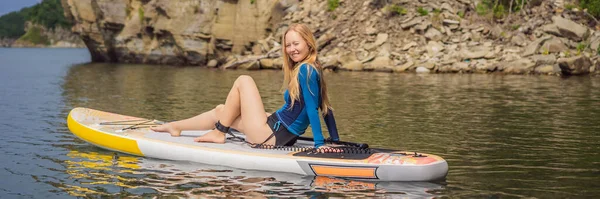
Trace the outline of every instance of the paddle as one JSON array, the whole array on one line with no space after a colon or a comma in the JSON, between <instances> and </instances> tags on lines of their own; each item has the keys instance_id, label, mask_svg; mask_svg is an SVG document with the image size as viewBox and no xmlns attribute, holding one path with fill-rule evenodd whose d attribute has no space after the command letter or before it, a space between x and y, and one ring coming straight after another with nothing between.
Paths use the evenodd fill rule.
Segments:
<instances>
[{"instance_id":1,"label":"paddle","mask_svg":"<svg viewBox=\"0 0 600 199\"><path fill-rule=\"evenodd\" d=\"M335 141L330 139L332 138L329 138L325 139L326 144L327 143L330 143L342 145L357 147L363 149L369 148L368 144L364 143L359 143L340 141ZM310 141L314 141L314 138L310 137L305 137L302 136L298 137L298 140Z\"/></svg>"}]
</instances>

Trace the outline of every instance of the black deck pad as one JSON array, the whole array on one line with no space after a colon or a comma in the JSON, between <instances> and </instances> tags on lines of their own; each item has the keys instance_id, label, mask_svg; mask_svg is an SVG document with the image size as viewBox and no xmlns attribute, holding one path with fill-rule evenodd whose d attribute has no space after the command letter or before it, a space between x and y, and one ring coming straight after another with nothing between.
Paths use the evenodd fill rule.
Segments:
<instances>
[{"instance_id":1,"label":"black deck pad","mask_svg":"<svg viewBox=\"0 0 600 199\"><path fill-rule=\"evenodd\" d=\"M351 147L334 147L337 149L341 149L343 152L332 152L320 153L313 150L309 150L301 152L294 154L294 156L306 157L325 158L338 159L342 159L361 160L366 159L375 153L391 153L396 152L399 150L381 149L362 149Z\"/></svg>"}]
</instances>

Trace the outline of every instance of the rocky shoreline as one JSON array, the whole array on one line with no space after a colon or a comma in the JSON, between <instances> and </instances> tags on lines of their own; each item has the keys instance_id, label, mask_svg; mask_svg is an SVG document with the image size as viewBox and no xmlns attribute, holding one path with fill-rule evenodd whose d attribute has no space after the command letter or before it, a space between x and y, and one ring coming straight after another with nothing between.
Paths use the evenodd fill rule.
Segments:
<instances>
[{"instance_id":1,"label":"rocky shoreline","mask_svg":"<svg viewBox=\"0 0 600 199\"><path fill-rule=\"evenodd\" d=\"M600 74L598 51L600 44L600 32L593 25L599 25L595 20L576 8L567 9L563 0L540 1L538 5L528 5L527 8L500 18L475 13L478 0L442 0L433 2L422 0L397 0L392 4L382 0L359 1L339 0L339 5L333 9L327 0L240 0L235 2L218 0L209 1L187 0L170 3L166 0L140 0L124 1L92 0L86 4L75 1L62 0L66 16L76 23L72 30L80 35L91 53L93 61L182 65L195 65L228 69L280 69L282 64L280 57L280 39L283 30L291 23L304 23L310 26L315 32L320 50L320 60L328 70L434 73L485 73L575 75Z\"/></svg>"}]
</instances>

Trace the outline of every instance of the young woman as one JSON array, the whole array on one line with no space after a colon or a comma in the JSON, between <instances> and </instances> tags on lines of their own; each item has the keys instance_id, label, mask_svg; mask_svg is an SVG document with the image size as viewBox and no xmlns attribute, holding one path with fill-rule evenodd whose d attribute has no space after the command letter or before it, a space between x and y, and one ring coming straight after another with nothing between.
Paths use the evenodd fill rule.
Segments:
<instances>
[{"instance_id":1,"label":"young woman","mask_svg":"<svg viewBox=\"0 0 600 199\"><path fill-rule=\"evenodd\" d=\"M293 145L299 136L303 134L310 124L313 133L315 148L324 148L324 138L322 133L319 115L320 110L328 129L330 135L334 140L338 140L338 135L333 112L329 103L326 86L321 65L317 60L317 45L311 30L304 24L294 24L289 27L282 38L284 63L283 67L284 77L284 96L285 104L273 114L266 113L257 87L253 79L249 76L241 75L235 82L227 97L224 105L220 105L209 111L191 118L166 124L151 129L160 132L168 132L173 136L179 136L182 130L197 130L214 129L203 136L194 139L198 142L204 142L225 143L227 130L231 127L245 134L248 142L257 144L280 145Z\"/></svg>"}]
</instances>

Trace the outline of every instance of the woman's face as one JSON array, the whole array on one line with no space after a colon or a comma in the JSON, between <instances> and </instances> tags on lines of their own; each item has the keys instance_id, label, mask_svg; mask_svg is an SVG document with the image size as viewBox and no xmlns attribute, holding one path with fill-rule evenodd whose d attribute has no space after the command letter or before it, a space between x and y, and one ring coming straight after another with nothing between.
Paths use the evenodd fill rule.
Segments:
<instances>
[{"instance_id":1,"label":"woman's face","mask_svg":"<svg viewBox=\"0 0 600 199\"><path fill-rule=\"evenodd\" d=\"M285 50L289 57L296 63L301 61L305 59L309 53L309 48L307 44L297 31L289 30L285 37L286 44L285 42Z\"/></svg>"}]
</instances>

